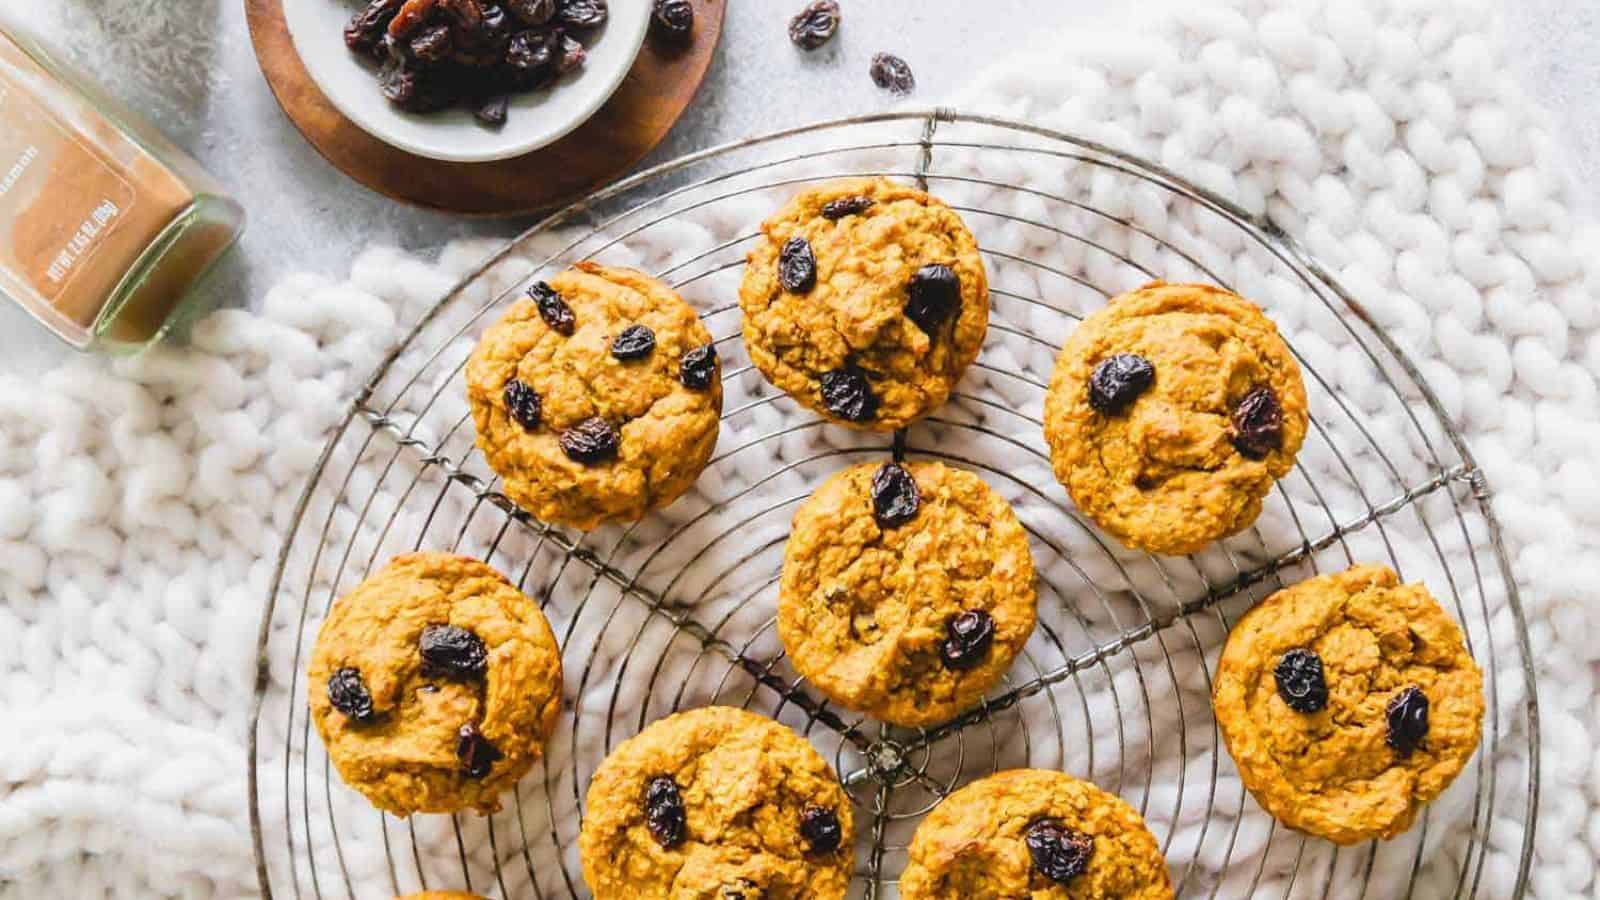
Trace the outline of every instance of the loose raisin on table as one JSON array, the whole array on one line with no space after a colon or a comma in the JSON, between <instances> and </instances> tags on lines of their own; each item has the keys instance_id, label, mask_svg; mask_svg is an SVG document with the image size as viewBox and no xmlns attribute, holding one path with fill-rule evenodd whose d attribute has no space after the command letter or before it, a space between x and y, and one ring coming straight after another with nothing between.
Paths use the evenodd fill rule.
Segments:
<instances>
[{"instance_id":1,"label":"loose raisin on table","mask_svg":"<svg viewBox=\"0 0 1600 900\"><path fill-rule=\"evenodd\" d=\"M508 11L525 26L534 27L546 25L558 14L558 0L500 0Z\"/></svg>"},{"instance_id":2,"label":"loose raisin on table","mask_svg":"<svg viewBox=\"0 0 1600 900\"><path fill-rule=\"evenodd\" d=\"M476 723L469 722L459 728L456 750L457 755L462 764L462 772L470 778L481 779L490 774L493 763L503 758L503 754L480 732Z\"/></svg>"},{"instance_id":3,"label":"loose raisin on table","mask_svg":"<svg viewBox=\"0 0 1600 900\"><path fill-rule=\"evenodd\" d=\"M869 209L876 203L869 197L857 195L842 198L828 202L822 209L823 218L834 221L850 216L857 215Z\"/></svg>"},{"instance_id":4,"label":"loose raisin on table","mask_svg":"<svg viewBox=\"0 0 1600 900\"><path fill-rule=\"evenodd\" d=\"M1275 393L1270 387L1260 386L1248 393L1233 411L1231 419L1231 440L1240 453L1249 459L1261 459L1281 448L1283 419L1282 408Z\"/></svg>"},{"instance_id":5,"label":"loose raisin on table","mask_svg":"<svg viewBox=\"0 0 1600 900\"><path fill-rule=\"evenodd\" d=\"M1093 837L1069 828L1059 820L1046 818L1031 824L1025 834L1025 840L1035 869L1047 878L1062 885L1086 873L1094 848Z\"/></svg>"},{"instance_id":6,"label":"loose raisin on table","mask_svg":"<svg viewBox=\"0 0 1600 900\"><path fill-rule=\"evenodd\" d=\"M875 418L879 403L865 376L857 370L847 368L826 372L820 379L821 396L824 408L837 417L851 422L864 422Z\"/></svg>"},{"instance_id":7,"label":"loose raisin on table","mask_svg":"<svg viewBox=\"0 0 1600 900\"><path fill-rule=\"evenodd\" d=\"M329 677L326 688L329 701L335 709L356 722L365 722L371 719L374 711L372 697L358 669L351 667L344 667L337 670Z\"/></svg>"},{"instance_id":8,"label":"loose raisin on table","mask_svg":"<svg viewBox=\"0 0 1600 900\"><path fill-rule=\"evenodd\" d=\"M611 353L618 360L628 361L641 359L650 355L655 350L656 340L654 332L646 326L635 324L625 329L615 337L611 345Z\"/></svg>"},{"instance_id":9,"label":"loose raisin on table","mask_svg":"<svg viewBox=\"0 0 1600 900\"><path fill-rule=\"evenodd\" d=\"M877 86L894 94L903 95L911 93L915 86L915 78L909 65L900 57L886 53L878 53L873 58L869 71L872 79Z\"/></svg>"},{"instance_id":10,"label":"loose raisin on table","mask_svg":"<svg viewBox=\"0 0 1600 900\"><path fill-rule=\"evenodd\" d=\"M831 853L838 849L842 840L842 827L837 815L833 810L815 805L808 805L802 809L800 824L800 833L811 852L821 854Z\"/></svg>"},{"instance_id":11,"label":"loose raisin on table","mask_svg":"<svg viewBox=\"0 0 1600 900\"><path fill-rule=\"evenodd\" d=\"M995 629L992 617L984 610L968 610L950 619L946 626L947 638L941 643L941 657L946 668L954 670L970 669L980 664L987 655L993 641Z\"/></svg>"},{"instance_id":12,"label":"loose raisin on table","mask_svg":"<svg viewBox=\"0 0 1600 900\"><path fill-rule=\"evenodd\" d=\"M576 325L573 311L560 295L546 282L541 281L532 285L528 290L528 295L535 303L542 319L549 328L565 336L570 336L574 333Z\"/></svg>"},{"instance_id":13,"label":"loose raisin on table","mask_svg":"<svg viewBox=\"0 0 1600 900\"><path fill-rule=\"evenodd\" d=\"M594 465L614 458L620 449L620 436L614 427L605 419L594 417L582 421L563 432L559 439L559 444L567 456L574 461L588 465Z\"/></svg>"},{"instance_id":14,"label":"loose raisin on table","mask_svg":"<svg viewBox=\"0 0 1600 900\"><path fill-rule=\"evenodd\" d=\"M1402 758L1408 758L1423 742L1429 732L1429 700L1418 685L1409 685L1390 700L1386 708L1387 728L1386 743Z\"/></svg>"},{"instance_id":15,"label":"loose raisin on table","mask_svg":"<svg viewBox=\"0 0 1600 900\"><path fill-rule=\"evenodd\" d=\"M903 467L895 463L886 463L877 470L871 483L871 495L875 519L881 528L892 528L906 523L915 517L920 507L920 492L913 476Z\"/></svg>"},{"instance_id":16,"label":"loose raisin on table","mask_svg":"<svg viewBox=\"0 0 1600 900\"><path fill-rule=\"evenodd\" d=\"M576 28L593 28L604 24L608 15L608 8L606 0L561 0L557 18L562 24Z\"/></svg>"},{"instance_id":17,"label":"loose raisin on table","mask_svg":"<svg viewBox=\"0 0 1600 900\"><path fill-rule=\"evenodd\" d=\"M683 41L690 36L694 28L695 14L691 0L654 0L652 16L652 27L655 33L662 38L674 41Z\"/></svg>"},{"instance_id":18,"label":"loose raisin on table","mask_svg":"<svg viewBox=\"0 0 1600 900\"><path fill-rule=\"evenodd\" d=\"M672 849L684 841L686 829L686 813L679 787L671 777L661 776L653 779L647 784L644 800L646 825L653 838L665 849Z\"/></svg>"},{"instance_id":19,"label":"loose raisin on table","mask_svg":"<svg viewBox=\"0 0 1600 900\"><path fill-rule=\"evenodd\" d=\"M914 274L909 286L909 298L905 308L905 314L926 333L931 335L946 321L959 310L961 304L960 281L958 276L950 266L939 264L924 265Z\"/></svg>"},{"instance_id":20,"label":"loose raisin on table","mask_svg":"<svg viewBox=\"0 0 1600 900\"><path fill-rule=\"evenodd\" d=\"M344 31L344 37L347 47L352 51L381 62L387 55L386 38L389 25L403 4L405 0L373 0L355 15Z\"/></svg>"},{"instance_id":21,"label":"loose raisin on table","mask_svg":"<svg viewBox=\"0 0 1600 900\"><path fill-rule=\"evenodd\" d=\"M680 380L685 386L695 390L703 390L709 388L714 382L717 376L719 358L714 344L707 344L691 350L684 354L680 362L679 375Z\"/></svg>"},{"instance_id":22,"label":"loose raisin on table","mask_svg":"<svg viewBox=\"0 0 1600 900\"><path fill-rule=\"evenodd\" d=\"M535 430L540 426L542 415L542 398L533 388L518 379L514 378L507 382L504 391L504 398L510 417L526 430L531 431Z\"/></svg>"},{"instance_id":23,"label":"loose raisin on table","mask_svg":"<svg viewBox=\"0 0 1600 900\"><path fill-rule=\"evenodd\" d=\"M1099 412L1110 415L1121 412L1148 389L1153 383L1155 372L1152 364L1142 356L1135 354L1117 354L1100 362L1093 371L1090 378L1088 399L1091 407Z\"/></svg>"},{"instance_id":24,"label":"loose raisin on table","mask_svg":"<svg viewBox=\"0 0 1600 900\"><path fill-rule=\"evenodd\" d=\"M841 21L841 10L836 0L815 0L799 12L789 23L788 34L791 41L800 48L809 51L822 47L836 34Z\"/></svg>"},{"instance_id":25,"label":"loose raisin on table","mask_svg":"<svg viewBox=\"0 0 1600 900\"><path fill-rule=\"evenodd\" d=\"M474 679L483 677L487 668L487 649L483 641L474 633L458 626L447 624L431 624L424 627L419 642L424 674L430 677L444 677L460 679Z\"/></svg>"},{"instance_id":26,"label":"loose raisin on table","mask_svg":"<svg viewBox=\"0 0 1600 900\"><path fill-rule=\"evenodd\" d=\"M786 241L780 252L778 264L778 274L780 283L784 289L792 293L802 294L810 292L814 288L817 278L816 262L812 247L806 239L801 237L793 237Z\"/></svg>"},{"instance_id":27,"label":"loose raisin on table","mask_svg":"<svg viewBox=\"0 0 1600 900\"><path fill-rule=\"evenodd\" d=\"M1325 708L1329 697L1322 660L1318 654L1306 648L1295 648L1283 653L1273 671L1279 695L1290 708L1300 713L1315 713Z\"/></svg>"}]
</instances>

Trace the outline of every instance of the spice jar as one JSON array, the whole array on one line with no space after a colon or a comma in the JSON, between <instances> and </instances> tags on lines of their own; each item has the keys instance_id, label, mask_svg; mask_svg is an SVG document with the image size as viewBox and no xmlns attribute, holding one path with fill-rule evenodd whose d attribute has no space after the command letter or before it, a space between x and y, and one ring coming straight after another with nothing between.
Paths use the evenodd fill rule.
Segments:
<instances>
[{"instance_id":1,"label":"spice jar","mask_svg":"<svg viewBox=\"0 0 1600 900\"><path fill-rule=\"evenodd\" d=\"M141 118L107 96L40 44L15 14L0 10L0 291L75 348L135 352L161 338L190 312L194 287L236 240L243 226L243 212L195 162Z\"/></svg>"}]
</instances>

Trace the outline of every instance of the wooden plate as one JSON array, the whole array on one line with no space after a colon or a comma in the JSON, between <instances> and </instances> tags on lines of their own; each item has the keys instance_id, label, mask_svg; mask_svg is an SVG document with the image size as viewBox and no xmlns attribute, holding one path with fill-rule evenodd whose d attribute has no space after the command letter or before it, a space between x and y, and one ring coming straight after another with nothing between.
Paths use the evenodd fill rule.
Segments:
<instances>
[{"instance_id":1,"label":"wooden plate","mask_svg":"<svg viewBox=\"0 0 1600 900\"><path fill-rule=\"evenodd\" d=\"M525 215L574 200L625 173L662 140L698 91L720 39L725 9L724 0L697 0L694 37L682 47L650 37L621 87L598 113L568 136L547 147L516 159L472 164L442 162L411 155L374 138L346 119L318 89L296 52L284 18L280 0L245 0L248 21L260 65L280 106L308 141L336 168L376 192L416 206L476 216Z\"/></svg>"}]
</instances>

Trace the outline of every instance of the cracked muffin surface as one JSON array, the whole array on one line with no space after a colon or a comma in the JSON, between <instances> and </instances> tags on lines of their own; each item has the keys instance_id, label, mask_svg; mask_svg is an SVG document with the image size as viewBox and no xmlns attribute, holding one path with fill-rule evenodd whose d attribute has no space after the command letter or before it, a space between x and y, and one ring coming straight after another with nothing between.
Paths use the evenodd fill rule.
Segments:
<instances>
[{"instance_id":1,"label":"cracked muffin surface","mask_svg":"<svg viewBox=\"0 0 1600 900\"><path fill-rule=\"evenodd\" d=\"M1232 629L1218 665L1213 701L1217 720L1244 783L1264 809L1290 827L1348 845L1375 838L1391 838L1408 829L1421 809L1448 786L1478 747L1484 710L1481 672L1468 651L1460 628L1420 584L1402 585L1394 570L1365 564L1334 574L1313 578L1277 592L1248 612ZM1300 694L1280 688L1276 671L1290 653L1315 656L1320 682L1313 702L1290 705ZM1397 742L1390 720L1398 698L1414 687L1427 700L1421 733Z\"/></svg>"},{"instance_id":2,"label":"cracked muffin surface","mask_svg":"<svg viewBox=\"0 0 1600 900\"><path fill-rule=\"evenodd\" d=\"M512 500L539 520L587 530L605 523L628 523L679 498L692 485L712 455L718 435L723 394L712 338L689 305L670 288L643 273L584 262L535 287L482 336L466 367L467 390L479 446Z\"/></svg>"},{"instance_id":3,"label":"cracked muffin surface","mask_svg":"<svg viewBox=\"0 0 1600 900\"><path fill-rule=\"evenodd\" d=\"M762 225L762 236L749 255L740 293L745 342L753 362L772 384L833 422L887 432L904 426L941 406L967 367L974 361L985 338L989 317L987 276L974 238L955 211L930 194L883 179L858 178L831 182L798 194ZM812 261L808 278L803 264L786 264L786 248L799 239Z\"/></svg>"},{"instance_id":4,"label":"cracked muffin surface","mask_svg":"<svg viewBox=\"0 0 1600 900\"><path fill-rule=\"evenodd\" d=\"M1003 677L1033 631L1036 620L1034 569L1025 531L1010 506L973 473L934 461L896 464L914 481L917 502L914 514L885 522L877 509L875 488L884 464L855 465L830 477L797 511L785 551L778 611L778 633L796 669L834 702L896 725L921 726L942 723L975 704ZM976 643L956 633L964 615L980 628ZM945 653L951 641L966 655Z\"/></svg>"},{"instance_id":5,"label":"cracked muffin surface","mask_svg":"<svg viewBox=\"0 0 1600 900\"><path fill-rule=\"evenodd\" d=\"M1193 553L1254 523L1275 480L1290 472L1308 426L1307 400L1299 368L1271 321L1254 305L1230 292L1207 286L1156 282L1116 298L1078 325L1059 354L1046 399L1045 430L1056 477L1068 490L1077 507L1117 540L1131 548L1172 555Z\"/></svg>"},{"instance_id":6,"label":"cracked muffin surface","mask_svg":"<svg viewBox=\"0 0 1600 900\"><path fill-rule=\"evenodd\" d=\"M496 811L499 799L540 757L560 711L562 688L561 655L550 626L536 604L491 567L471 557L426 552L401 555L334 603L318 634L307 674L311 718L340 777L378 808L402 816L421 812Z\"/></svg>"},{"instance_id":7,"label":"cracked muffin surface","mask_svg":"<svg viewBox=\"0 0 1600 900\"><path fill-rule=\"evenodd\" d=\"M579 846L584 878L597 900L658 897L667 900L837 900L845 895L854 866L854 834L850 803L832 770L808 741L779 723L745 710L712 706L677 714L656 722L617 747L598 768L589 787ZM833 827L822 844L807 826L828 815Z\"/></svg>"},{"instance_id":8,"label":"cracked muffin surface","mask_svg":"<svg viewBox=\"0 0 1600 900\"><path fill-rule=\"evenodd\" d=\"M1121 799L1089 783L1057 771L1010 770L974 782L945 798L918 827L909 848L909 861L899 883L904 900L991 900L995 898L1032 898L1036 900L1091 900L1167 900L1174 896L1167 868L1158 844L1136 811ZM1056 834L1071 835L1071 848L1033 836L1041 822L1056 826ZM1045 845L1038 857L1031 843Z\"/></svg>"}]
</instances>

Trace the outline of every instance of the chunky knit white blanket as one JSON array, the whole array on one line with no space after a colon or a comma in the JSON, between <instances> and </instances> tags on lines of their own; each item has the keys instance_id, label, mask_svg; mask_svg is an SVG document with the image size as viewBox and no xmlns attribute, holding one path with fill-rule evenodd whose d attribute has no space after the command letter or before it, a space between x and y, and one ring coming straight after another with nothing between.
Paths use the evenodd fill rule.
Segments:
<instances>
[{"instance_id":1,"label":"chunky knit white blanket","mask_svg":"<svg viewBox=\"0 0 1600 900\"><path fill-rule=\"evenodd\" d=\"M1482 4L1436 0L1279 4L1248 0L1237 10L1186 14L1139 39L1084 39L1054 58L1014 60L987 76L958 105L1076 132L1149 157L1280 223L1322 258L1417 361L1490 478L1527 614L1542 703L1543 798L1530 893L1545 900L1595 891L1600 765L1594 753L1598 622L1587 601L1600 572L1600 232L1578 220L1541 122L1503 73ZM0 897L251 897L257 890L246 806L244 742L254 684L257 628L276 553L302 486L337 416L385 350L487 247L454 246L432 265L381 248L364 252L343 284L306 275L277 286L253 312L219 311L197 325L192 344L126 363L79 360L35 381L0 375L0 594ZM1520 845L1516 798L1502 805L1480 896L1507 897ZM1316 321L1291 322L1296 337L1314 336ZM641 257L667 258L671 247L639 247ZM1508 762L1503 775L1514 785L1522 771ZM1367 896L1390 896L1381 880ZM1360 380L1354 361L1340 375Z\"/></svg>"}]
</instances>

